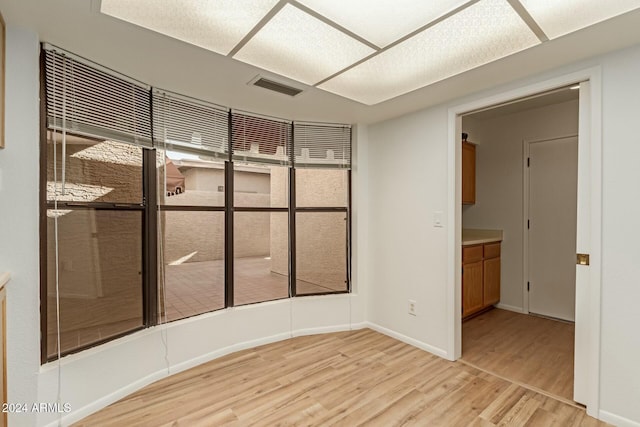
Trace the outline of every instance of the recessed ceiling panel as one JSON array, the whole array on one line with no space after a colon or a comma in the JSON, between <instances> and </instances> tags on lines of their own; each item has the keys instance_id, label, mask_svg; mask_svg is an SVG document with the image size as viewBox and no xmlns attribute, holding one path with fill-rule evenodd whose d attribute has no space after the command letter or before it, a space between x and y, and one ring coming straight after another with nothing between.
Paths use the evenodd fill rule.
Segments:
<instances>
[{"instance_id":1,"label":"recessed ceiling panel","mask_svg":"<svg viewBox=\"0 0 640 427\"><path fill-rule=\"evenodd\" d=\"M558 37L625 13L640 7L640 0L520 0L522 4L550 39Z\"/></svg>"},{"instance_id":2,"label":"recessed ceiling panel","mask_svg":"<svg viewBox=\"0 0 640 427\"><path fill-rule=\"evenodd\" d=\"M287 3L262 29L261 28L233 58L311 85L328 77L374 52L373 49L310 15Z\"/></svg>"},{"instance_id":3,"label":"recessed ceiling panel","mask_svg":"<svg viewBox=\"0 0 640 427\"><path fill-rule=\"evenodd\" d=\"M228 54L275 5L279 0L243 0L240 8L238 0L218 0L212 1L202 0L101 0L101 12L106 14L143 27L224 55Z\"/></svg>"},{"instance_id":4,"label":"recessed ceiling panel","mask_svg":"<svg viewBox=\"0 0 640 427\"><path fill-rule=\"evenodd\" d=\"M322 84L320 88L369 105L375 104L447 78L512 54L538 44L539 40L519 16L505 0L482 0L477 3L369 60Z\"/></svg>"},{"instance_id":5,"label":"recessed ceiling panel","mask_svg":"<svg viewBox=\"0 0 640 427\"><path fill-rule=\"evenodd\" d=\"M375 0L297 0L316 12L326 17L379 47L383 47L416 30L468 1L469 0Z\"/></svg>"}]
</instances>

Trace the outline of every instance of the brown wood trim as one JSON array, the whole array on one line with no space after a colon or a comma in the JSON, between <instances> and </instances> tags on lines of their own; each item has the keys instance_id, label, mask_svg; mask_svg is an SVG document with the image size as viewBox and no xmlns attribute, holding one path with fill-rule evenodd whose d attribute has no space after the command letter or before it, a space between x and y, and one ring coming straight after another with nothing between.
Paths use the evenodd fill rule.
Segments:
<instances>
[{"instance_id":1,"label":"brown wood trim","mask_svg":"<svg viewBox=\"0 0 640 427\"><path fill-rule=\"evenodd\" d=\"M478 311L474 312L471 314L462 318L462 321L465 322L482 314L494 309L495 307L492 305L483 308Z\"/></svg>"},{"instance_id":2,"label":"brown wood trim","mask_svg":"<svg viewBox=\"0 0 640 427\"><path fill-rule=\"evenodd\" d=\"M61 353L61 357L80 352L87 349L101 345L106 343L129 335L133 333L141 331L147 328L143 324L141 326L131 329L97 341L91 343L86 345L62 352ZM48 357L45 355L46 358L45 363L52 362L57 360L57 354L52 357Z\"/></svg>"},{"instance_id":3,"label":"brown wood trim","mask_svg":"<svg viewBox=\"0 0 640 427\"><path fill-rule=\"evenodd\" d=\"M296 182L295 169L293 166L289 171L289 252L289 297L297 297L297 268L296 237L297 233L296 226ZM294 144L293 137L296 137L294 132L292 135L292 140ZM294 147L292 147L292 153L294 152ZM296 157L292 154L292 158Z\"/></svg>"},{"instance_id":4,"label":"brown wood trim","mask_svg":"<svg viewBox=\"0 0 640 427\"><path fill-rule=\"evenodd\" d=\"M40 143L39 166L39 204L40 208L39 217L40 273L40 315L41 349L41 364L47 363L47 252L47 219L46 215L47 207L46 195L47 161L47 151L46 106L45 75L45 58L44 51L41 47L40 54Z\"/></svg>"}]
</instances>

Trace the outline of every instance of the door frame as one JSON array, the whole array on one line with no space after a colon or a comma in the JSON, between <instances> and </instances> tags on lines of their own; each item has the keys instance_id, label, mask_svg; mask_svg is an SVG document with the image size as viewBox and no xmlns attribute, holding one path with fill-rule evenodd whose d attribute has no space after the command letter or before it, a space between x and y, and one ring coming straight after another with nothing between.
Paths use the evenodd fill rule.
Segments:
<instances>
[{"instance_id":1,"label":"door frame","mask_svg":"<svg viewBox=\"0 0 640 427\"><path fill-rule=\"evenodd\" d=\"M448 173L447 182L447 222L450 226L447 231L447 345L446 350L447 358L453 361L460 358L462 350L461 315L461 245L462 223L461 196L461 152L460 135L462 131L462 115L475 111L580 82L591 82L587 85L590 104L588 114L588 135L590 139L589 179L591 195L589 206L590 220L590 265L588 275L590 281L589 290L589 320L588 353L586 357L588 368L586 410L588 415L598 418L600 399L601 282L602 240L601 226L602 210L602 125L601 66L596 66L534 83L515 85L497 94L484 97L480 96L475 100L452 106L448 109L447 150L448 159L447 164Z\"/></svg>"},{"instance_id":2,"label":"door frame","mask_svg":"<svg viewBox=\"0 0 640 427\"><path fill-rule=\"evenodd\" d=\"M530 170L527 164L527 160L530 155L530 150L531 144L538 143L547 142L574 137L578 139L578 133L541 139L537 138L533 139L525 138L522 141L523 147L522 151L523 155L522 163L523 167L523 224L526 224L530 217L529 213L530 205L529 199L530 195L529 182L530 184ZM529 305L528 278L529 276L529 233L527 227L523 225L523 275L522 279L523 297L523 308L522 312L525 314L530 314ZM575 305L575 297L574 302Z\"/></svg>"}]
</instances>

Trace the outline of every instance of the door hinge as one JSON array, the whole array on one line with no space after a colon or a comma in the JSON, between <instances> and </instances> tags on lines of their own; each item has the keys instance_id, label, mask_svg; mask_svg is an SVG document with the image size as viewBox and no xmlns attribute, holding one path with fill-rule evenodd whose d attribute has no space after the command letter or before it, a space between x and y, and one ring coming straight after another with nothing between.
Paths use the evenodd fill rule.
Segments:
<instances>
[{"instance_id":1,"label":"door hinge","mask_svg":"<svg viewBox=\"0 0 640 427\"><path fill-rule=\"evenodd\" d=\"M530 167L530 157L528 157L527 160L527 167Z\"/></svg>"},{"instance_id":2,"label":"door hinge","mask_svg":"<svg viewBox=\"0 0 640 427\"><path fill-rule=\"evenodd\" d=\"M530 291L530 282L527 282L527 291Z\"/></svg>"}]
</instances>

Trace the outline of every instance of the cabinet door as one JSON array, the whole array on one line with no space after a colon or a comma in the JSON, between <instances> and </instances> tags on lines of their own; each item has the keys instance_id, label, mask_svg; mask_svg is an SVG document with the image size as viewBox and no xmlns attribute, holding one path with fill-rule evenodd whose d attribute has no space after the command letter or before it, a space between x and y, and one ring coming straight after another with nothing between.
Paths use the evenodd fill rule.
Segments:
<instances>
[{"instance_id":1,"label":"cabinet door","mask_svg":"<svg viewBox=\"0 0 640 427\"><path fill-rule=\"evenodd\" d=\"M483 282L484 294L484 306L488 306L496 304L500 301L500 258L498 257L484 260Z\"/></svg>"},{"instance_id":2,"label":"cabinet door","mask_svg":"<svg viewBox=\"0 0 640 427\"><path fill-rule=\"evenodd\" d=\"M483 261L479 261L463 265L462 286L462 316L463 318L483 308Z\"/></svg>"},{"instance_id":3,"label":"cabinet door","mask_svg":"<svg viewBox=\"0 0 640 427\"><path fill-rule=\"evenodd\" d=\"M463 142L462 147L462 204L475 204L476 198L476 145L467 142Z\"/></svg>"}]
</instances>

